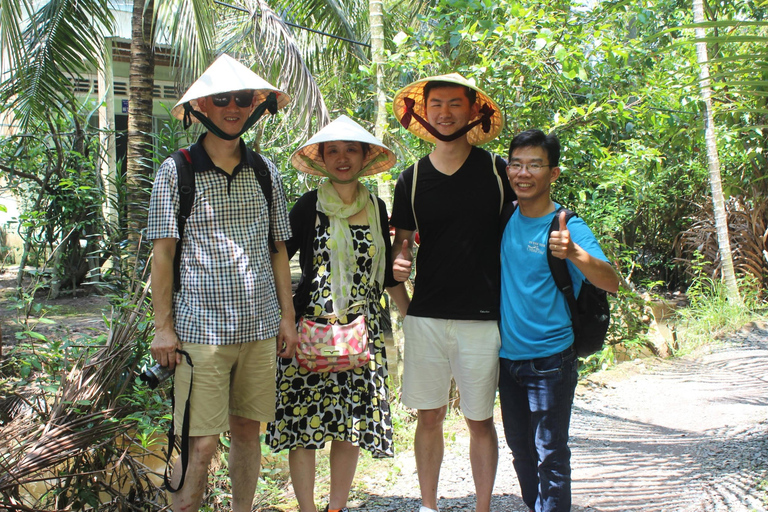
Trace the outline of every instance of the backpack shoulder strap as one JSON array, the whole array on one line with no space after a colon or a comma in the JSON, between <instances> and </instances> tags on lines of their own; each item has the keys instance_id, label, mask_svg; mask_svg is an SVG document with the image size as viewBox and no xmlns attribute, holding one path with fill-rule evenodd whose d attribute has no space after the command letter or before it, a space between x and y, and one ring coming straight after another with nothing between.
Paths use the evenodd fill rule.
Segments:
<instances>
[{"instance_id":1,"label":"backpack shoulder strap","mask_svg":"<svg viewBox=\"0 0 768 512\"><path fill-rule=\"evenodd\" d=\"M254 165L254 172L263 194L266 200L269 212L270 212L268 241L270 250L273 254L278 252L276 248L271 227L272 198L272 184L271 173L264 158L250 148L247 148L250 159Z\"/></svg>"},{"instance_id":2,"label":"backpack shoulder strap","mask_svg":"<svg viewBox=\"0 0 768 512\"><path fill-rule=\"evenodd\" d=\"M569 306L571 313L572 322L576 325L578 322L578 318L576 302L572 280L567 267L566 261L553 256L547 243L547 258L550 271L557 287L564 295ZM566 223L572 218L578 215L574 212L561 206L555 213L549 232L559 231L559 216L561 211L566 211Z\"/></svg>"},{"instance_id":3,"label":"backpack shoulder strap","mask_svg":"<svg viewBox=\"0 0 768 512\"><path fill-rule=\"evenodd\" d=\"M177 242L174 260L174 290L178 292L181 288L180 269L182 244L186 223L191 213L194 202L195 194L195 177L189 148L181 148L170 155L173 159L176 167L179 195L179 211L177 219L179 238Z\"/></svg>"},{"instance_id":4,"label":"backpack shoulder strap","mask_svg":"<svg viewBox=\"0 0 768 512\"><path fill-rule=\"evenodd\" d=\"M506 227L506 226L517 207L517 201L511 201L503 206L500 215L499 234L502 235Z\"/></svg>"},{"instance_id":5,"label":"backpack shoulder strap","mask_svg":"<svg viewBox=\"0 0 768 512\"><path fill-rule=\"evenodd\" d=\"M504 189L502 179L497 171L496 166L496 161L497 155L491 151L491 169L494 176L496 177L499 188L500 196L500 201L499 214L501 215L504 205Z\"/></svg>"},{"instance_id":6,"label":"backpack shoulder strap","mask_svg":"<svg viewBox=\"0 0 768 512\"><path fill-rule=\"evenodd\" d=\"M414 220L416 227L416 231L419 231L418 222L416 218L415 205L415 201L416 185L417 181L418 173L419 160L417 160L414 165L412 186L411 189L411 203Z\"/></svg>"}]
</instances>

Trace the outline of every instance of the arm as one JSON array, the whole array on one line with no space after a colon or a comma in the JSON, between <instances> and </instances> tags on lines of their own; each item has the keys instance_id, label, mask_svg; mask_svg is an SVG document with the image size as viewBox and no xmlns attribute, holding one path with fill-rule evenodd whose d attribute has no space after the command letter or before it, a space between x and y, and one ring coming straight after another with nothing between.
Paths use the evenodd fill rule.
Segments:
<instances>
[{"instance_id":1,"label":"arm","mask_svg":"<svg viewBox=\"0 0 768 512\"><path fill-rule=\"evenodd\" d=\"M562 259L569 259L584 275L587 280L595 286L611 293L618 292L619 278L612 266L606 261L596 258L591 255L572 240L565 221L565 212L560 213L560 230L551 232L549 243L553 256Z\"/></svg>"},{"instance_id":2,"label":"arm","mask_svg":"<svg viewBox=\"0 0 768 512\"><path fill-rule=\"evenodd\" d=\"M151 274L151 281L152 301L154 312L155 334L150 350L153 357L158 363L172 370L181 362L181 355L175 351L182 347L175 331L173 315L172 302L174 271L173 266L177 240L173 237L153 240L153 256Z\"/></svg>"},{"instance_id":3,"label":"arm","mask_svg":"<svg viewBox=\"0 0 768 512\"><path fill-rule=\"evenodd\" d=\"M278 252L270 254L276 289L277 297L281 312L281 317L279 331L277 338L277 353L280 357L287 358L293 357L298 341L298 335L295 322L295 314L292 297L290 268L288 255L284 241L274 241Z\"/></svg>"},{"instance_id":4,"label":"arm","mask_svg":"<svg viewBox=\"0 0 768 512\"><path fill-rule=\"evenodd\" d=\"M390 297L395 303L403 318L407 315L407 311L410 304L410 298L404 284L401 283L393 287L385 288Z\"/></svg>"},{"instance_id":5,"label":"arm","mask_svg":"<svg viewBox=\"0 0 768 512\"><path fill-rule=\"evenodd\" d=\"M411 273L413 257L412 252L412 248L414 243L415 231L407 230L396 228L394 240L392 244L392 251L393 271L394 277L397 281L402 282L406 281L409 277Z\"/></svg>"},{"instance_id":6,"label":"arm","mask_svg":"<svg viewBox=\"0 0 768 512\"><path fill-rule=\"evenodd\" d=\"M601 259L595 258L576 244L572 242L572 248L569 252L568 258L584 275L586 279L596 287L611 293L617 293L619 285L619 279L613 267L607 262Z\"/></svg>"}]
</instances>

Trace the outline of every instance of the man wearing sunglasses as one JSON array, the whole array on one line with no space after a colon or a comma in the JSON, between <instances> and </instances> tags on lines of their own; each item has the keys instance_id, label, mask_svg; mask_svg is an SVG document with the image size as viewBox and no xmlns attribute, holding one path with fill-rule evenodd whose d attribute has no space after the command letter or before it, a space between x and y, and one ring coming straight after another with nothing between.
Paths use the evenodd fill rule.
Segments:
<instances>
[{"instance_id":1,"label":"man wearing sunglasses","mask_svg":"<svg viewBox=\"0 0 768 512\"><path fill-rule=\"evenodd\" d=\"M208 467L217 447L220 433L231 431L229 460L233 512L250 511L260 469L260 423L274 420L276 355L292 357L297 342L288 260L284 242L291 236L281 179L274 164L246 147L240 136L268 110L273 114L291 99L227 55L221 55L190 88L171 113L186 125L200 121L208 130L186 152L186 161L170 157L158 168L149 208L148 238L153 241L152 292L155 320L155 337L151 347L152 357L175 373L174 434L182 436L182 453L167 484L173 495L173 511L199 511L206 485ZM193 205L186 216L180 207L182 197L190 198ZM270 188L263 190L266 175Z\"/></svg>"}]
</instances>

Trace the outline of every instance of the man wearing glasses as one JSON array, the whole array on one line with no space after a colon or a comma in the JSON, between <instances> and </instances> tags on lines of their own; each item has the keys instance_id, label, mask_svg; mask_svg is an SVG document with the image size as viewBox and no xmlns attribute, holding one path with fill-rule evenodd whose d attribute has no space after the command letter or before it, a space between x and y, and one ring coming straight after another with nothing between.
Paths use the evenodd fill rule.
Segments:
<instances>
[{"instance_id":1,"label":"man wearing glasses","mask_svg":"<svg viewBox=\"0 0 768 512\"><path fill-rule=\"evenodd\" d=\"M501 241L501 337L499 394L506 440L512 452L523 500L532 512L567 512L571 506L570 451L567 444L571 409L578 375L576 354L573 347L574 338L569 309L565 297L556 286L547 261L547 249L557 258L566 260L576 297L585 279L607 292L617 292L619 279L587 225L577 216L566 223L566 213L550 197L551 186L559 176L560 143L556 135L545 135L541 130L528 130L514 137L510 145L507 172L509 182L517 196L518 205L508 217L508 206L502 219L508 218ZM557 213L559 230L549 232Z\"/></svg>"},{"instance_id":2,"label":"man wearing glasses","mask_svg":"<svg viewBox=\"0 0 768 512\"><path fill-rule=\"evenodd\" d=\"M274 420L275 394L275 352L282 357L292 357L297 342L288 260L284 243L291 235L280 174L272 162L247 148L241 137L267 109L273 114L291 99L227 55L221 55L190 88L171 113L184 121L185 128L198 121L208 129L186 153L190 170L178 169L175 158L167 158L158 171L151 196L147 237L153 241L152 294L155 317L155 337L151 347L152 357L175 373L175 433L182 436L181 464L176 463L169 483L175 512L199 510L207 479L207 469L217 447L220 434L228 430L231 434L229 465L232 484L232 511L250 512L260 469L260 423ZM190 187L194 193L191 211L186 218L180 212L180 194L190 194ZM178 183L186 171L194 176L193 186ZM181 261L173 264L177 250ZM263 185L266 176L270 189Z\"/></svg>"}]
</instances>

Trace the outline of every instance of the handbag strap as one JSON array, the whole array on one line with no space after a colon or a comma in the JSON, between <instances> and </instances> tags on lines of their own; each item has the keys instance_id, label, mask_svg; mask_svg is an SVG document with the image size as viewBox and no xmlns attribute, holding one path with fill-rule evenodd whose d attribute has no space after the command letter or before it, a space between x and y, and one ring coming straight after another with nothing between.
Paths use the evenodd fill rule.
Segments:
<instances>
[{"instance_id":1,"label":"handbag strap","mask_svg":"<svg viewBox=\"0 0 768 512\"><path fill-rule=\"evenodd\" d=\"M349 304L347 308L343 310L343 316L349 313L349 311L357 307L362 306L366 306L366 310L368 301L366 300L361 300L350 304ZM329 319L338 318L336 314L331 313L329 314L316 316L315 319Z\"/></svg>"}]
</instances>

